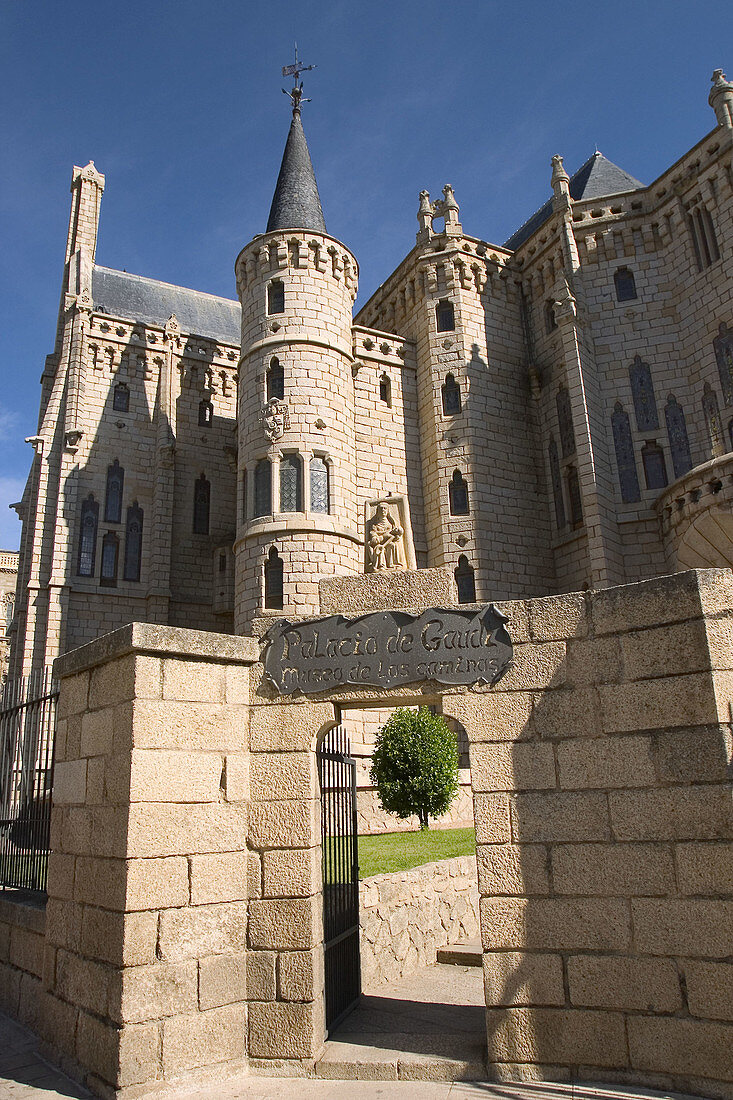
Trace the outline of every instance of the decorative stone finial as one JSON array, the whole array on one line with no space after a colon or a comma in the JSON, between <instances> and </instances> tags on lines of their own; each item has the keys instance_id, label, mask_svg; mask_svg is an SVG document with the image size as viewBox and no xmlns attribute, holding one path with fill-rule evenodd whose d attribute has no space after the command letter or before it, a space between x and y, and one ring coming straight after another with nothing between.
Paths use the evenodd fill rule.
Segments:
<instances>
[{"instance_id":1,"label":"decorative stone finial","mask_svg":"<svg viewBox=\"0 0 733 1100\"><path fill-rule=\"evenodd\" d=\"M568 209L572 205L572 201L569 184L570 178L563 166L563 157L557 153L551 159L552 169L551 184L553 191L553 208L555 211Z\"/></svg>"},{"instance_id":2,"label":"decorative stone finial","mask_svg":"<svg viewBox=\"0 0 733 1100\"><path fill-rule=\"evenodd\" d=\"M733 82L728 81L722 69L716 69L712 76L712 87L709 94L708 102L715 112L717 120L719 125L728 129L733 129Z\"/></svg>"}]
</instances>

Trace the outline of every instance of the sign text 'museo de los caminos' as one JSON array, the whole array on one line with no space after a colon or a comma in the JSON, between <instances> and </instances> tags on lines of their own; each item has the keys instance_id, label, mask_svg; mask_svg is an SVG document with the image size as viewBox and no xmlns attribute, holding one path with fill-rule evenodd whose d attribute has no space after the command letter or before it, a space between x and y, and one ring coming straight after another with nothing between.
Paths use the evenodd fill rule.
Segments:
<instances>
[{"instance_id":1,"label":"sign text 'museo de los caminos'","mask_svg":"<svg viewBox=\"0 0 733 1100\"><path fill-rule=\"evenodd\" d=\"M267 631L263 639L266 646L264 661L265 674L281 694L316 693L347 684L387 688L427 680L453 685L467 685L479 682L496 683L512 661L512 641L505 626L506 618L491 603L476 610L430 609L417 616L398 611L381 611L351 619L336 615L297 623L281 620Z\"/></svg>"}]
</instances>

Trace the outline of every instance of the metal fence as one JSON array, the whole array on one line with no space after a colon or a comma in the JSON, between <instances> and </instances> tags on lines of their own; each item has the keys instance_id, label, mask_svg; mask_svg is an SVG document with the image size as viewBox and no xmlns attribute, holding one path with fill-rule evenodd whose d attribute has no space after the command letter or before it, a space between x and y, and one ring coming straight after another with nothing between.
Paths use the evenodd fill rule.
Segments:
<instances>
[{"instance_id":1,"label":"metal fence","mask_svg":"<svg viewBox=\"0 0 733 1100\"><path fill-rule=\"evenodd\" d=\"M23 678L5 682L0 703L0 890L13 888L42 893L46 889L53 771L53 744L55 731L58 685L52 678L50 668Z\"/></svg>"}]
</instances>

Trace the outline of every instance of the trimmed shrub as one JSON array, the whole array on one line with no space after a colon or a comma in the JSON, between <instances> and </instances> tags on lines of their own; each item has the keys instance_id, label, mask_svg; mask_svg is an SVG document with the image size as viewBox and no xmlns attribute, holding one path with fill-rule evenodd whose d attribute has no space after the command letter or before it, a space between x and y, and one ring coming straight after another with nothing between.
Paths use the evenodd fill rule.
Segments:
<instances>
[{"instance_id":1,"label":"trimmed shrub","mask_svg":"<svg viewBox=\"0 0 733 1100\"><path fill-rule=\"evenodd\" d=\"M438 817L448 810L458 789L458 753L457 740L442 716L435 715L425 706L416 711L398 707L378 733L369 777L377 790L382 807L400 818L417 815L422 829L428 829L429 817Z\"/></svg>"}]
</instances>

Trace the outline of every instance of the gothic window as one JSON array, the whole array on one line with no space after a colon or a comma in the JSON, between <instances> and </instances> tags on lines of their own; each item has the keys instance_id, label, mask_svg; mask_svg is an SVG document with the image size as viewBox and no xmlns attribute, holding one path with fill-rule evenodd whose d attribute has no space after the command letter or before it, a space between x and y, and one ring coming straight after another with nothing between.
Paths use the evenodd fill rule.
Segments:
<instances>
[{"instance_id":1,"label":"gothic window","mask_svg":"<svg viewBox=\"0 0 733 1100\"><path fill-rule=\"evenodd\" d=\"M284 399L284 369L277 357L273 357L270 362L267 372L266 381L266 388L267 400L277 399L281 400Z\"/></svg>"},{"instance_id":2,"label":"gothic window","mask_svg":"<svg viewBox=\"0 0 733 1100\"><path fill-rule=\"evenodd\" d=\"M268 285L267 296L267 310L268 314L277 314L284 313L285 309L284 283L280 280L274 280Z\"/></svg>"},{"instance_id":3,"label":"gothic window","mask_svg":"<svg viewBox=\"0 0 733 1100\"><path fill-rule=\"evenodd\" d=\"M558 327L555 315L554 304L554 300L548 299L545 303L544 311L545 325L545 329L548 334L555 330Z\"/></svg>"},{"instance_id":4,"label":"gothic window","mask_svg":"<svg viewBox=\"0 0 733 1100\"><path fill-rule=\"evenodd\" d=\"M5 598L4 604L5 630L7 632L11 626L14 613L14 594L8 593Z\"/></svg>"},{"instance_id":5,"label":"gothic window","mask_svg":"<svg viewBox=\"0 0 733 1100\"><path fill-rule=\"evenodd\" d=\"M140 580L141 566L143 519L143 511L136 501L127 510L123 576L123 580L136 582Z\"/></svg>"},{"instance_id":6,"label":"gothic window","mask_svg":"<svg viewBox=\"0 0 733 1100\"><path fill-rule=\"evenodd\" d=\"M122 382L114 386L113 397L113 411L125 412L129 412L129 389L126 383Z\"/></svg>"},{"instance_id":7,"label":"gothic window","mask_svg":"<svg viewBox=\"0 0 733 1100\"><path fill-rule=\"evenodd\" d=\"M294 453L283 457L280 462L280 512L302 512L302 468L299 456Z\"/></svg>"},{"instance_id":8,"label":"gothic window","mask_svg":"<svg viewBox=\"0 0 733 1100\"><path fill-rule=\"evenodd\" d=\"M81 524L77 572L79 576L89 577L94 576L99 508L99 504L95 500L91 492L82 504L81 513Z\"/></svg>"},{"instance_id":9,"label":"gothic window","mask_svg":"<svg viewBox=\"0 0 733 1100\"><path fill-rule=\"evenodd\" d=\"M469 505L468 488L466 481L458 470L455 470L449 485L449 499L450 513L453 515L468 515L470 511Z\"/></svg>"},{"instance_id":10,"label":"gothic window","mask_svg":"<svg viewBox=\"0 0 733 1100\"><path fill-rule=\"evenodd\" d=\"M628 267L620 267L614 274L614 281L617 300L620 302L632 300L637 298L634 274Z\"/></svg>"},{"instance_id":11,"label":"gothic window","mask_svg":"<svg viewBox=\"0 0 733 1100\"><path fill-rule=\"evenodd\" d=\"M102 541L102 547L100 581L100 585L113 587L117 585L117 579L119 548L119 540L116 533L110 531L105 534Z\"/></svg>"},{"instance_id":12,"label":"gothic window","mask_svg":"<svg viewBox=\"0 0 733 1100\"><path fill-rule=\"evenodd\" d=\"M474 570L465 555L459 555L458 564L454 572L455 579L459 603L466 603L475 602L476 598L475 581L475 577Z\"/></svg>"},{"instance_id":13,"label":"gothic window","mask_svg":"<svg viewBox=\"0 0 733 1100\"><path fill-rule=\"evenodd\" d=\"M629 374L637 426L639 431L651 431L659 428L659 421L650 369L648 365L637 355L634 359L633 363L629 370Z\"/></svg>"},{"instance_id":14,"label":"gothic window","mask_svg":"<svg viewBox=\"0 0 733 1100\"><path fill-rule=\"evenodd\" d=\"M711 215L705 206L699 203L688 212L688 223L698 268L702 270L718 260L720 256Z\"/></svg>"},{"instance_id":15,"label":"gothic window","mask_svg":"<svg viewBox=\"0 0 733 1100\"><path fill-rule=\"evenodd\" d=\"M562 490L561 476L557 446L554 437L551 437L548 450L555 511L556 525L558 530L562 530L566 524L566 518Z\"/></svg>"},{"instance_id":16,"label":"gothic window","mask_svg":"<svg viewBox=\"0 0 733 1100\"><path fill-rule=\"evenodd\" d=\"M226 572L227 562L227 558L225 553L220 553L218 561L218 570L220 574Z\"/></svg>"},{"instance_id":17,"label":"gothic window","mask_svg":"<svg viewBox=\"0 0 733 1100\"><path fill-rule=\"evenodd\" d=\"M245 467L242 473L241 490L241 516L242 522L246 522L247 518L247 471Z\"/></svg>"},{"instance_id":18,"label":"gothic window","mask_svg":"<svg viewBox=\"0 0 733 1100\"><path fill-rule=\"evenodd\" d=\"M684 412L673 394L669 394L665 410L665 418L675 478L683 477L692 467L692 462Z\"/></svg>"},{"instance_id":19,"label":"gothic window","mask_svg":"<svg viewBox=\"0 0 733 1100\"><path fill-rule=\"evenodd\" d=\"M328 465L322 457L315 456L310 459L310 503L311 511L319 513L329 513L330 509L329 488L329 470Z\"/></svg>"},{"instance_id":20,"label":"gothic window","mask_svg":"<svg viewBox=\"0 0 733 1100\"><path fill-rule=\"evenodd\" d=\"M389 377L385 372L380 377L379 384L380 400L391 407L392 403L391 396L391 381Z\"/></svg>"},{"instance_id":21,"label":"gothic window","mask_svg":"<svg viewBox=\"0 0 733 1100\"><path fill-rule=\"evenodd\" d=\"M725 405L728 406L733 405L733 332L729 331L726 323L720 323L719 328L719 335L714 339L713 343Z\"/></svg>"},{"instance_id":22,"label":"gothic window","mask_svg":"<svg viewBox=\"0 0 733 1100\"><path fill-rule=\"evenodd\" d=\"M257 517L272 514L272 494L271 465L268 459L262 459L256 463L254 474L254 516Z\"/></svg>"},{"instance_id":23,"label":"gothic window","mask_svg":"<svg viewBox=\"0 0 733 1100\"><path fill-rule=\"evenodd\" d=\"M629 418L621 403L616 402L612 416L612 429L622 500L627 503L640 501L640 491Z\"/></svg>"},{"instance_id":24,"label":"gothic window","mask_svg":"<svg viewBox=\"0 0 733 1100\"><path fill-rule=\"evenodd\" d=\"M210 513L210 483L202 473L195 483L194 490L193 533L205 535L209 535Z\"/></svg>"},{"instance_id":25,"label":"gothic window","mask_svg":"<svg viewBox=\"0 0 733 1100\"><path fill-rule=\"evenodd\" d=\"M723 453L722 434L717 396L708 383L705 383L702 405L704 416L709 438L712 456L715 457Z\"/></svg>"},{"instance_id":26,"label":"gothic window","mask_svg":"<svg viewBox=\"0 0 733 1100\"><path fill-rule=\"evenodd\" d=\"M124 470L116 458L114 463L108 467L107 473L104 514L104 522L120 523L122 516L122 504L124 477Z\"/></svg>"},{"instance_id":27,"label":"gothic window","mask_svg":"<svg viewBox=\"0 0 733 1100\"><path fill-rule=\"evenodd\" d=\"M662 490L668 483L665 460L663 450L654 440L644 444L641 451L647 490Z\"/></svg>"},{"instance_id":28,"label":"gothic window","mask_svg":"<svg viewBox=\"0 0 733 1100\"><path fill-rule=\"evenodd\" d=\"M199 403L198 420L199 426L210 426L213 421L213 406L210 400L204 399Z\"/></svg>"},{"instance_id":29,"label":"gothic window","mask_svg":"<svg viewBox=\"0 0 733 1100\"><path fill-rule=\"evenodd\" d=\"M454 306L450 301L444 299L439 301L436 307L437 332L454 331L455 327Z\"/></svg>"},{"instance_id":30,"label":"gothic window","mask_svg":"<svg viewBox=\"0 0 733 1100\"><path fill-rule=\"evenodd\" d=\"M567 469L566 477L569 505L570 503L570 522L574 527L583 523L583 514L582 501L577 470L573 465Z\"/></svg>"},{"instance_id":31,"label":"gothic window","mask_svg":"<svg viewBox=\"0 0 733 1100\"><path fill-rule=\"evenodd\" d=\"M283 582L283 562L274 546L270 548L264 569L265 592L264 607L279 610L283 608L284 589Z\"/></svg>"},{"instance_id":32,"label":"gothic window","mask_svg":"<svg viewBox=\"0 0 733 1100\"><path fill-rule=\"evenodd\" d=\"M461 394L460 387L456 381L453 373L448 373L442 388L442 407L444 416L448 416L457 414L461 412Z\"/></svg>"},{"instance_id":33,"label":"gothic window","mask_svg":"<svg viewBox=\"0 0 733 1100\"><path fill-rule=\"evenodd\" d=\"M576 447L569 390L563 386L558 391L556 398L556 407L559 425L562 456L565 460L576 452Z\"/></svg>"}]
</instances>

